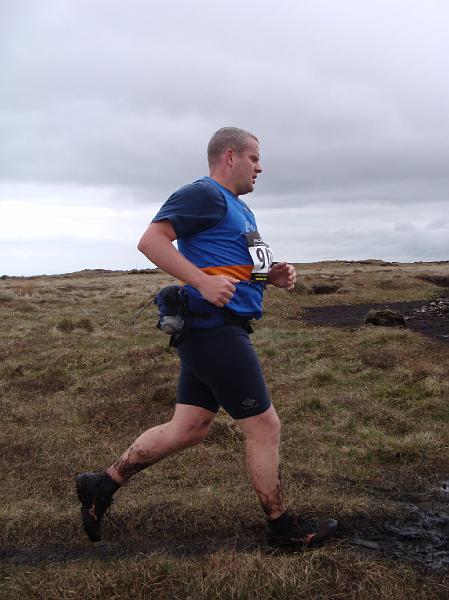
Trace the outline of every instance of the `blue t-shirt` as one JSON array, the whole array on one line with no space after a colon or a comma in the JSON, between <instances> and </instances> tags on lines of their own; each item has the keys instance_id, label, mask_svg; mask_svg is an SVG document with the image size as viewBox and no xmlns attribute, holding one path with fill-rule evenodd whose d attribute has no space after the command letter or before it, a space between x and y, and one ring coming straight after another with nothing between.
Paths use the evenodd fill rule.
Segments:
<instances>
[{"instance_id":1,"label":"blue t-shirt","mask_svg":"<svg viewBox=\"0 0 449 600\"><path fill-rule=\"evenodd\" d=\"M152 220L152 222L157 222L165 219L169 220L178 238L186 237L213 227L221 221L226 213L226 202L223 194L216 186L207 183L204 179L200 179L177 190L169 197Z\"/></svg>"},{"instance_id":2,"label":"blue t-shirt","mask_svg":"<svg viewBox=\"0 0 449 600\"><path fill-rule=\"evenodd\" d=\"M251 280L254 264L249 249L249 244L253 245L252 238L259 238L255 218L248 206L238 197L209 177L205 177L179 189L166 201L152 221L156 222L166 219L170 221L178 240L178 249L182 255L205 272L212 275L228 275L240 280L236 287L236 292L227 306L228 309L243 316L259 319L262 314L264 283ZM202 298L198 291L187 284L186 289L193 298Z\"/></svg>"}]
</instances>

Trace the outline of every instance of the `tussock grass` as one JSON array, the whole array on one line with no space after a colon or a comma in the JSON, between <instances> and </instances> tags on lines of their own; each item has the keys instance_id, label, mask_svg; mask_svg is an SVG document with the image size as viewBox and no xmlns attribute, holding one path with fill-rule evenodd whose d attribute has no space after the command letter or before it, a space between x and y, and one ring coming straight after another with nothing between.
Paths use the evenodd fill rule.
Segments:
<instances>
[{"instance_id":1,"label":"tussock grass","mask_svg":"<svg viewBox=\"0 0 449 600\"><path fill-rule=\"evenodd\" d=\"M74 598L100 599L106 597L115 600L126 598L145 600L149 598L216 600L270 599L277 600L343 598L350 600L412 598L427 600L447 597L444 587L432 582L432 577L426 582L409 568L397 566L394 572L388 565L364 562L343 548L301 556L281 557L218 551L209 556L198 559L186 559L181 563L174 558L156 555L132 561L121 560L105 563L93 560L61 566L43 566L28 572L15 567L8 575L7 585L10 600L22 598L53 600L68 600Z\"/></svg>"},{"instance_id":2,"label":"tussock grass","mask_svg":"<svg viewBox=\"0 0 449 600\"><path fill-rule=\"evenodd\" d=\"M131 318L157 289L173 280L160 274L88 273L1 281L0 407L3 418L3 437L0 447L3 501L0 506L0 532L3 547L18 555L23 564L3 562L1 597L12 599L120 598L241 599L343 598L348 599L447 598L447 573L429 575L404 562L365 556L341 540L305 554L274 554L264 551L263 517L245 472L243 439L238 427L221 412L205 443L168 459L135 477L118 495L105 528L106 548L91 547L80 530L72 477L79 471L107 467L142 430L171 418L175 396L178 359L164 335L155 329L156 315L153 306L131 327ZM251 338L260 356L274 403L283 422L282 473L290 506L317 515L335 514L345 522L356 515L374 519L397 510L392 498L403 489L425 491L447 476L449 437L449 347L405 329L363 328L355 331L308 327L288 318L306 305L431 298L439 288L428 280L417 279L421 272L443 274L444 265L320 264L298 266L300 285L295 294L269 289L266 299L266 315ZM339 291L323 296L309 293L313 283L341 284ZM58 330L62 322L72 322L73 328ZM387 490L380 496L369 490Z\"/></svg>"},{"instance_id":3,"label":"tussock grass","mask_svg":"<svg viewBox=\"0 0 449 600\"><path fill-rule=\"evenodd\" d=\"M374 261L358 267L352 263L335 261L298 266L299 281L293 293L299 296L304 303L311 306L329 304L352 304L370 302L381 302L426 299L435 296L441 288L437 283L440 277L447 277L449 270L447 265L412 264L380 265ZM317 294L315 290L321 286L335 288L333 293ZM429 279L429 273L437 276Z\"/></svg>"}]
</instances>

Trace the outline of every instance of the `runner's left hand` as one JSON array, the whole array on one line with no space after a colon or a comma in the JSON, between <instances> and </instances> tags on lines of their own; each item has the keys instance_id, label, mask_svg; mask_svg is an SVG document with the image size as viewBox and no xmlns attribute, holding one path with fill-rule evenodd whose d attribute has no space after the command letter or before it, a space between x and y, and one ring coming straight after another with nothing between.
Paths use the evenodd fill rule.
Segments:
<instances>
[{"instance_id":1,"label":"runner's left hand","mask_svg":"<svg viewBox=\"0 0 449 600\"><path fill-rule=\"evenodd\" d=\"M268 283L280 288L284 288L288 290L292 290L296 282L296 272L293 266L285 262L281 262L272 266L268 274Z\"/></svg>"}]
</instances>

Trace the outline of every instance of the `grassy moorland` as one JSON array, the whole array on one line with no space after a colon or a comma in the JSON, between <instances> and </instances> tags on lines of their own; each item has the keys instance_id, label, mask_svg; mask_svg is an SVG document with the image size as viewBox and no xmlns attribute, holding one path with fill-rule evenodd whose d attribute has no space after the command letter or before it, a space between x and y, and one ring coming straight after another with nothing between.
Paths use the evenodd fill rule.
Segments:
<instances>
[{"instance_id":1,"label":"grassy moorland","mask_svg":"<svg viewBox=\"0 0 449 600\"><path fill-rule=\"evenodd\" d=\"M298 265L299 285L293 294L270 288L266 296L266 314L252 338L262 361L274 403L283 423L283 478L290 506L315 515L335 515L341 520L340 536L323 548L303 553L272 553L265 547L262 514L244 471L243 441L237 426L221 412L206 442L175 456L138 475L119 493L105 524L104 543L92 546L81 533L73 482L75 473L105 467L144 429L170 418L175 398L177 355L167 347L167 337L154 328L156 313L152 306L132 328L130 322L139 306L171 279L158 272L135 274L91 271L53 277L9 278L0 281L0 360L2 496L0 519L2 546L0 598L18 599L255 599L448 599L449 593L448 567L425 570L409 548L400 553L399 532L393 540L397 553L387 551L393 523L409 527L411 510L416 521L440 511L441 522L449 518L435 490L449 475L449 345L403 328L362 327L355 330L309 326L298 317L305 306L433 299L442 289L419 277L430 273L449 275L449 264L331 263ZM337 283L335 294L312 294L314 284ZM360 537L378 541L379 545L354 543Z\"/></svg>"}]
</instances>

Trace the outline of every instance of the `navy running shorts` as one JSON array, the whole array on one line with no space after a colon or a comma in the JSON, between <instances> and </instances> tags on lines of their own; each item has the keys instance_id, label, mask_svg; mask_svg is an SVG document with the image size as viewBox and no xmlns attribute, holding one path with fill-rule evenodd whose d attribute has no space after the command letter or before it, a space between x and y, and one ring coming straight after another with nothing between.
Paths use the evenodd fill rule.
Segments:
<instances>
[{"instance_id":1,"label":"navy running shorts","mask_svg":"<svg viewBox=\"0 0 449 600\"><path fill-rule=\"evenodd\" d=\"M177 349L181 362L181 368L177 393L177 403L198 406L216 413L221 406L233 419L242 419L263 413L272 405L258 358L246 331L236 325L224 325L213 329L192 329Z\"/></svg>"}]
</instances>

